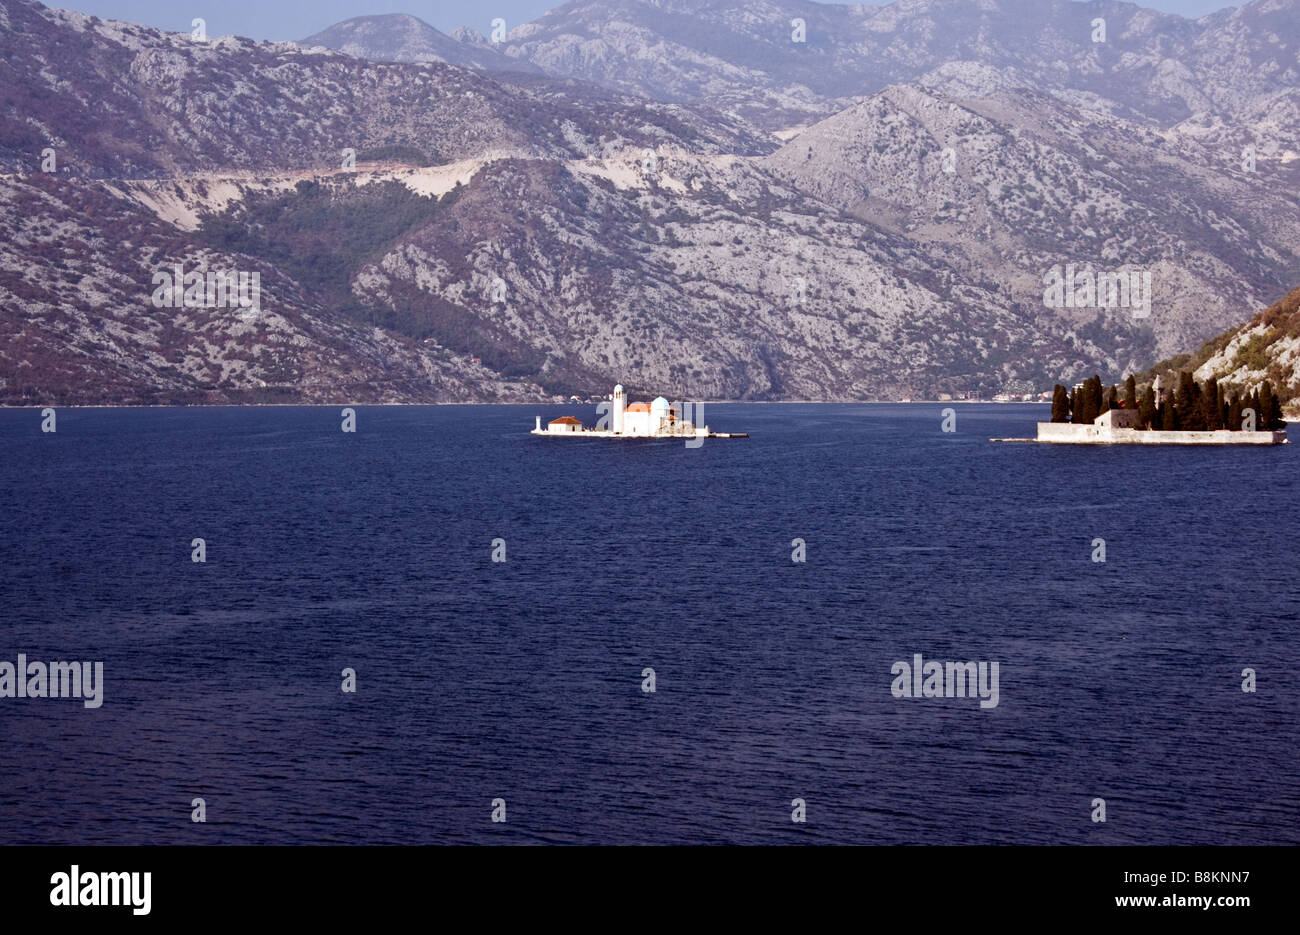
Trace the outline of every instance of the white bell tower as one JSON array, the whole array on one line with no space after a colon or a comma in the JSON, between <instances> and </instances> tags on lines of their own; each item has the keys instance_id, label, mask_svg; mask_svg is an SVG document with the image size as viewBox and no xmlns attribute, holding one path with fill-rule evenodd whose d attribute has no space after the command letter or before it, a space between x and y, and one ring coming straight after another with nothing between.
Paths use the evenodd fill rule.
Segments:
<instances>
[{"instance_id":1,"label":"white bell tower","mask_svg":"<svg viewBox=\"0 0 1300 935\"><path fill-rule=\"evenodd\" d=\"M612 429L615 433L622 433L624 428L624 417L626 406L626 391L621 384L615 386L613 394Z\"/></svg>"}]
</instances>

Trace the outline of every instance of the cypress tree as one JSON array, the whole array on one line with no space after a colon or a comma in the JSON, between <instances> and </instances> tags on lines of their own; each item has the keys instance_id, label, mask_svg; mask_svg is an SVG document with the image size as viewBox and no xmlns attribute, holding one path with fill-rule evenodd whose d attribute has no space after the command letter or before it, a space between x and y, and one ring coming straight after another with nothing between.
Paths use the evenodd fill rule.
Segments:
<instances>
[{"instance_id":1,"label":"cypress tree","mask_svg":"<svg viewBox=\"0 0 1300 935\"><path fill-rule=\"evenodd\" d=\"M1086 398L1085 411L1085 422L1091 425L1102 412L1102 384L1099 376L1095 375L1085 382L1085 394Z\"/></svg>"},{"instance_id":2,"label":"cypress tree","mask_svg":"<svg viewBox=\"0 0 1300 935\"><path fill-rule=\"evenodd\" d=\"M1270 382L1266 380L1261 386L1260 393L1259 428L1265 431L1278 431L1284 426L1281 416L1279 403L1272 390Z\"/></svg>"},{"instance_id":3,"label":"cypress tree","mask_svg":"<svg viewBox=\"0 0 1300 935\"><path fill-rule=\"evenodd\" d=\"M1250 396L1250 408L1254 416L1255 430L1262 430L1262 425L1260 421L1261 405L1261 398L1260 391L1257 387Z\"/></svg>"},{"instance_id":4,"label":"cypress tree","mask_svg":"<svg viewBox=\"0 0 1300 935\"><path fill-rule=\"evenodd\" d=\"M1218 387L1216 378L1210 376L1205 385L1202 402L1202 417L1205 423L1206 430L1211 431L1223 428L1222 405L1222 394Z\"/></svg>"},{"instance_id":5,"label":"cypress tree","mask_svg":"<svg viewBox=\"0 0 1300 935\"><path fill-rule=\"evenodd\" d=\"M1053 393L1051 422L1056 423L1065 423L1070 421L1070 403L1064 387L1058 384L1054 388Z\"/></svg>"},{"instance_id":6,"label":"cypress tree","mask_svg":"<svg viewBox=\"0 0 1300 935\"><path fill-rule=\"evenodd\" d=\"M1205 419L1201 400L1202 394L1190 372L1184 371L1180 373L1179 388L1177 402L1177 421L1181 431L1200 431L1205 429Z\"/></svg>"},{"instance_id":7,"label":"cypress tree","mask_svg":"<svg viewBox=\"0 0 1300 935\"><path fill-rule=\"evenodd\" d=\"M1152 386L1148 385L1142 397L1138 412L1138 428L1145 429L1159 426L1156 420L1158 416L1154 390Z\"/></svg>"},{"instance_id":8,"label":"cypress tree","mask_svg":"<svg viewBox=\"0 0 1300 935\"><path fill-rule=\"evenodd\" d=\"M1176 431L1178 428L1178 423L1175 402L1171 393L1162 409L1162 414L1161 429L1165 431Z\"/></svg>"},{"instance_id":9,"label":"cypress tree","mask_svg":"<svg viewBox=\"0 0 1300 935\"><path fill-rule=\"evenodd\" d=\"M1240 397L1238 393L1234 392L1228 405L1227 415L1225 419L1226 427L1232 431L1240 431L1242 427L1242 407Z\"/></svg>"},{"instance_id":10,"label":"cypress tree","mask_svg":"<svg viewBox=\"0 0 1300 935\"><path fill-rule=\"evenodd\" d=\"M1176 392L1176 406L1180 416L1187 416L1194 404L1195 384L1190 373L1186 371L1179 372L1178 386Z\"/></svg>"},{"instance_id":11,"label":"cypress tree","mask_svg":"<svg viewBox=\"0 0 1300 935\"><path fill-rule=\"evenodd\" d=\"M1135 377L1130 374L1125 381L1125 408L1132 409L1137 409L1139 406Z\"/></svg>"}]
</instances>

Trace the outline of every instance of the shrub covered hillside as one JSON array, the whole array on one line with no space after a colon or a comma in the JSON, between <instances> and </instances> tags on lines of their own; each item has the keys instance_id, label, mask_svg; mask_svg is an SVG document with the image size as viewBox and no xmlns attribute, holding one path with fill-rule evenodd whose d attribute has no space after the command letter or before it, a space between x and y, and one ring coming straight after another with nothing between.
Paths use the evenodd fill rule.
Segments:
<instances>
[{"instance_id":1,"label":"shrub covered hillside","mask_svg":"<svg viewBox=\"0 0 1300 935\"><path fill-rule=\"evenodd\" d=\"M1158 374L1164 386L1176 386L1179 371L1191 371L1198 382L1214 379L1219 383L1241 388L1248 393L1258 390L1266 381L1272 385L1289 419L1300 419L1300 289L1296 289L1245 323L1208 342L1193 354L1180 355L1160 363L1137 377L1139 383L1149 382Z\"/></svg>"}]
</instances>

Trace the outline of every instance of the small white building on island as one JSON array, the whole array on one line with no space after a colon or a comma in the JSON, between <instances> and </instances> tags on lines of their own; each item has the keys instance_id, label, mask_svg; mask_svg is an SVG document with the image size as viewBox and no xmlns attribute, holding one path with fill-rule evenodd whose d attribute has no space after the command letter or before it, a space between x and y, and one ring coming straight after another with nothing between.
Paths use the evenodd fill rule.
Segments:
<instances>
[{"instance_id":1,"label":"small white building on island","mask_svg":"<svg viewBox=\"0 0 1300 935\"><path fill-rule=\"evenodd\" d=\"M581 421L574 417L570 416L565 416L548 422L547 431L551 433L581 432L583 428ZM538 426L540 429L540 417L538 417Z\"/></svg>"}]
</instances>

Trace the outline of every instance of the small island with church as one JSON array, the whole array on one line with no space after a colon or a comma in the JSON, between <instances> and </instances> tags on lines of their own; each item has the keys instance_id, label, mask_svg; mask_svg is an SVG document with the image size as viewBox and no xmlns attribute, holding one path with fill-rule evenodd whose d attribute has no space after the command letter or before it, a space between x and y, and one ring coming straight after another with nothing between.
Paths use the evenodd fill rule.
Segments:
<instances>
[{"instance_id":1,"label":"small island with church","mask_svg":"<svg viewBox=\"0 0 1300 935\"><path fill-rule=\"evenodd\" d=\"M1282 402L1267 381L1251 393L1222 386L1213 378L1199 384L1190 372L1182 371L1176 388L1162 389L1158 376L1140 392L1133 375L1126 379L1122 399L1116 386L1105 388L1097 375L1067 391L1061 384L1054 387L1051 422L1037 423L1037 439L996 439L992 441L1032 441L1063 444L1131 444L1268 445L1287 444L1286 423L1282 417Z\"/></svg>"},{"instance_id":2,"label":"small island with church","mask_svg":"<svg viewBox=\"0 0 1300 935\"><path fill-rule=\"evenodd\" d=\"M683 438L693 440L708 438L747 438L748 434L712 433L707 426L698 426L685 417L681 406L674 406L661 396L649 403L644 402L628 404L626 391L622 385L616 385L610 402L600 404L608 409L608 427L603 427L603 421L595 427L587 427L575 416L564 416L553 420L543 427L540 415L536 419L536 425L530 434L551 437L622 438ZM693 414L698 418L702 413L703 404L695 404Z\"/></svg>"}]
</instances>

